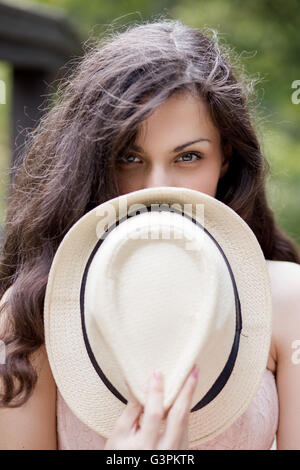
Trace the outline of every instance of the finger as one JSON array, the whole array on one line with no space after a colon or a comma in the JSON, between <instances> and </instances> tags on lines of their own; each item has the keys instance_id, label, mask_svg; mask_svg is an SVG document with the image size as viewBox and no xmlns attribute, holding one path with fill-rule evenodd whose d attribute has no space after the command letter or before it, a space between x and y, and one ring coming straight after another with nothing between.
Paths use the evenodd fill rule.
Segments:
<instances>
[{"instance_id":1,"label":"finger","mask_svg":"<svg viewBox=\"0 0 300 470\"><path fill-rule=\"evenodd\" d=\"M179 450L188 450L189 446L189 440L188 425L188 421L189 417L187 415L187 421L186 421L184 426L183 427L183 433L179 442L176 448Z\"/></svg>"},{"instance_id":2,"label":"finger","mask_svg":"<svg viewBox=\"0 0 300 470\"><path fill-rule=\"evenodd\" d=\"M188 423L192 400L198 379L199 378L194 376L192 371L188 376L168 413L163 441L165 448L176 449L180 444L187 430Z\"/></svg>"},{"instance_id":3,"label":"finger","mask_svg":"<svg viewBox=\"0 0 300 470\"><path fill-rule=\"evenodd\" d=\"M133 428L134 428L139 418L142 411L142 406L134 396L127 382L125 381L127 385L129 392L129 397L127 405L122 413L116 423L116 430L121 433L125 433L129 432Z\"/></svg>"},{"instance_id":4,"label":"finger","mask_svg":"<svg viewBox=\"0 0 300 470\"><path fill-rule=\"evenodd\" d=\"M128 399L128 404L129 402L132 403L140 403L134 395L127 381L125 379L125 383L128 389L128 394L129 398Z\"/></svg>"},{"instance_id":5,"label":"finger","mask_svg":"<svg viewBox=\"0 0 300 470\"><path fill-rule=\"evenodd\" d=\"M149 449L154 449L157 441L159 437L159 430L164 411L163 408L163 378L161 373L159 379L155 378L154 373L149 381L149 385L148 390L147 399L144 411L144 415L140 430L141 440L146 443Z\"/></svg>"}]
</instances>

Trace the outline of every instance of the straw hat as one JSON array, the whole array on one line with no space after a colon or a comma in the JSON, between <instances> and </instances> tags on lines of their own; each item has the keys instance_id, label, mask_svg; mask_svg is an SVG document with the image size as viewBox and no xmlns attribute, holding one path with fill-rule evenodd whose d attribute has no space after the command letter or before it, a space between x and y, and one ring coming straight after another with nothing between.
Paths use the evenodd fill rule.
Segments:
<instances>
[{"instance_id":1,"label":"straw hat","mask_svg":"<svg viewBox=\"0 0 300 470\"><path fill-rule=\"evenodd\" d=\"M93 430L106 438L110 437L118 418L125 408L129 396L126 380L137 399L144 405L146 401L147 381L152 369L160 369L164 376L164 408L169 409L194 363L199 365L199 379L193 398L188 431L190 447L199 445L223 432L246 410L257 391L267 363L271 337L271 293L266 262L257 239L247 224L229 207L209 195L190 189L174 187L158 187L131 192L107 201L87 213L72 226L60 244L53 260L46 289L44 309L45 341L50 364L58 389L74 414Z\"/></svg>"}]
</instances>

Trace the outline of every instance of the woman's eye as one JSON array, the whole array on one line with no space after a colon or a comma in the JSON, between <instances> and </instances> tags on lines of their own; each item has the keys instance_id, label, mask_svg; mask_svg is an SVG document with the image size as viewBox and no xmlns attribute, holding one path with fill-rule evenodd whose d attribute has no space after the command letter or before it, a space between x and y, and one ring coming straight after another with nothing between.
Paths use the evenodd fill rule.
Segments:
<instances>
[{"instance_id":1,"label":"woman's eye","mask_svg":"<svg viewBox=\"0 0 300 470\"><path fill-rule=\"evenodd\" d=\"M182 161L186 162L190 162L192 161L192 162L202 158L200 154L194 152L191 152L184 154L179 157L179 159L182 158L184 159ZM191 157L194 156L197 158L193 160L191 158Z\"/></svg>"},{"instance_id":2,"label":"woman's eye","mask_svg":"<svg viewBox=\"0 0 300 470\"><path fill-rule=\"evenodd\" d=\"M124 164L135 163L137 162L133 160L136 158L138 158L138 157L132 154L129 154L124 156L120 158L119 157L118 163L120 164Z\"/></svg>"},{"instance_id":3,"label":"woman's eye","mask_svg":"<svg viewBox=\"0 0 300 470\"><path fill-rule=\"evenodd\" d=\"M192 163L202 158L202 156L196 152L189 152L180 156L178 160L176 161L180 161L180 158L182 162L188 162L186 163L192 162ZM139 163L140 160L136 155L132 154L128 154L118 159L118 164L123 164L127 165L133 163ZM137 159L138 159L138 160L134 160Z\"/></svg>"}]
</instances>

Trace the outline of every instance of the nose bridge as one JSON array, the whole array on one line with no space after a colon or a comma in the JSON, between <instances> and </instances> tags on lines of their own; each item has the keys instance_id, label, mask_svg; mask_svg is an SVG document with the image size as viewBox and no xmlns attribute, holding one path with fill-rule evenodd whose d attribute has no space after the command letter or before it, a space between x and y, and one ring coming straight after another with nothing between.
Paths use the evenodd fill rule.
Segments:
<instances>
[{"instance_id":1,"label":"nose bridge","mask_svg":"<svg viewBox=\"0 0 300 470\"><path fill-rule=\"evenodd\" d=\"M145 185L146 187L171 186L171 176L170 169L169 169L161 163L154 163L149 170L146 177Z\"/></svg>"}]
</instances>

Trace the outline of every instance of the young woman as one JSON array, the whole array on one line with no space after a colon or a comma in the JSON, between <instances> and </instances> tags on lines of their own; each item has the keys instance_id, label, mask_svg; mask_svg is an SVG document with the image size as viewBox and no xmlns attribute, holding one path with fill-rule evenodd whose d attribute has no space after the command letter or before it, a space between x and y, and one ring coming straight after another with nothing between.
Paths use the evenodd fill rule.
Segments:
<instances>
[{"instance_id":1,"label":"young woman","mask_svg":"<svg viewBox=\"0 0 300 470\"><path fill-rule=\"evenodd\" d=\"M157 449L187 448L186 432L188 414L195 383L192 377L187 380L168 415L168 425L164 436L157 435L162 416L161 408L162 382L150 387L143 425L138 429L133 425L142 408L133 399L129 401L111 439L97 438L86 429L77 432L78 440L69 435L80 423L64 427L63 415L67 409L57 409L56 389L45 351L43 329L43 303L48 274L54 254L64 235L79 218L97 205L118 195L153 186L174 186L191 188L211 195L229 206L241 216L254 232L266 258L270 276L273 300L273 332L266 372L258 395L238 424L202 448L269 448L276 433L277 449L300 449L300 366L295 359L295 346L300 338L300 260L298 246L275 224L274 215L266 200L265 181L269 167L263 155L251 121L250 104L252 82L230 65L230 52L219 44L216 33L212 38L178 21L164 20L135 26L109 37L89 49L70 77L62 82L55 104L50 108L28 140L23 160L17 171L8 203L5 236L0 264L1 336L6 345L6 362L1 368L0 448L54 449L58 448Z\"/></svg>"}]
</instances>

